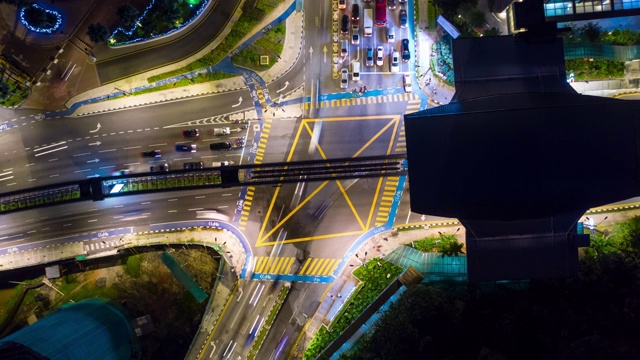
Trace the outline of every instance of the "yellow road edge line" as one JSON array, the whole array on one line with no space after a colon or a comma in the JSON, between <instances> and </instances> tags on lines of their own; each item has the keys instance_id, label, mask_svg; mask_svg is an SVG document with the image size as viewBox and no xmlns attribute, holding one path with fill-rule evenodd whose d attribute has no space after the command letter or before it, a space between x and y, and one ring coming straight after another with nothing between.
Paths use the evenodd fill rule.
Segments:
<instances>
[{"instance_id":1,"label":"yellow road edge line","mask_svg":"<svg viewBox=\"0 0 640 360\"><path fill-rule=\"evenodd\" d=\"M380 176L378 184L376 188L376 191L371 204L369 216L367 222L367 229L370 226L373 215L375 208L375 204L376 204L379 193L382 183L383 178L381 177Z\"/></svg>"},{"instance_id":2,"label":"yellow road edge line","mask_svg":"<svg viewBox=\"0 0 640 360\"><path fill-rule=\"evenodd\" d=\"M198 355L198 360L201 360L204 353L206 349L211 342L211 340L216 332L217 328L221 321L234 295L237 290L239 281L237 282L236 282L233 290L229 299L223 308L223 309L210 335L201 351L199 357Z\"/></svg>"}]
</instances>

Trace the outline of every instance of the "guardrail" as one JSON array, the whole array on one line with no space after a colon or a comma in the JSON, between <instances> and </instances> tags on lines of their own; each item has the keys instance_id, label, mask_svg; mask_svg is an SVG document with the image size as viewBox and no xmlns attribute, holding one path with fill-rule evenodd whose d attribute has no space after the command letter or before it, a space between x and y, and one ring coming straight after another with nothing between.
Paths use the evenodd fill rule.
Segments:
<instances>
[{"instance_id":1,"label":"guardrail","mask_svg":"<svg viewBox=\"0 0 640 360\"><path fill-rule=\"evenodd\" d=\"M272 163L268 164L229 166L191 170L175 170L164 172L155 172L107 177L100 177L39 187L0 194L0 214L4 214L41 207L64 204L75 201L102 200L109 197L144 194L154 192L224 187L238 187L250 185L262 185L359 178L403 175L407 173L406 154L367 157Z\"/></svg>"}]
</instances>

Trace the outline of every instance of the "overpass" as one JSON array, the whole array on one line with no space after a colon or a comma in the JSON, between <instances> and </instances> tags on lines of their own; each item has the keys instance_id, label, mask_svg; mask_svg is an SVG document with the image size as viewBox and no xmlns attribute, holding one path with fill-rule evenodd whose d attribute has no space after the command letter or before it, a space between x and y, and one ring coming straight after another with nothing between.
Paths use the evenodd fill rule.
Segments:
<instances>
[{"instance_id":1,"label":"overpass","mask_svg":"<svg viewBox=\"0 0 640 360\"><path fill-rule=\"evenodd\" d=\"M190 170L175 170L164 172L153 172L115 176L106 178L98 177L82 180L55 184L0 194L0 214L79 201L99 201L105 198L158 192L191 190L207 188L221 188L317 181L343 179L407 175L406 154L395 154L378 156L321 160L228 166Z\"/></svg>"}]
</instances>

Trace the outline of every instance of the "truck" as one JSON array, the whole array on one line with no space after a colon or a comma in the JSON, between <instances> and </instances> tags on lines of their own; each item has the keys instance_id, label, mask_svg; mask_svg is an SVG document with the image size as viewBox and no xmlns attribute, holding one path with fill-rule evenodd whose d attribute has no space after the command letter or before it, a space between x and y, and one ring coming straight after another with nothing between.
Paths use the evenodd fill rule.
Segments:
<instances>
[{"instance_id":1,"label":"truck","mask_svg":"<svg viewBox=\"0 0 640 360\"><path fill-rule=\"evenodd\" d=\"M364 37L370 37L372 36L373 28L373 9L365 9L364 14Z\"/></svg>"},{"instance_id":2,"label":"truck","mask_svg":"<svg viewBox=\"0 0 640 360\"><path fill-rule=\"evenodd\" d=\"M225 127L221 128L215 128L214 131L214 135L229 135L230 133L230 128L228 127Z\"/></svg>"}]
</instances>

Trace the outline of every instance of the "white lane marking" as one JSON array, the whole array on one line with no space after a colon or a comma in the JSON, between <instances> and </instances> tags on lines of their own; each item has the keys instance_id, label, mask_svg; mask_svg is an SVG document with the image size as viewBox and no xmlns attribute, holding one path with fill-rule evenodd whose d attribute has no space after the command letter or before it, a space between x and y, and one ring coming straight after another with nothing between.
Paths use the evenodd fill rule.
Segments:
<instances>
[{"instance_id":1,"label":"white lane marking","mask_svg":"<svg viewBox=\"0 0 640 360\"><path fill-rule=\"evenodd\" d=\"M118 150L116 149L110 149L106 150L100 150L99 153L110 152Z\"/></svg>"},{"instance_id":2,"label":"white lane marking","mask_svg":"<svg viewBox=\"0 0 640 360\"><path fill-rule=\"evenodd\" d=\"M87 155L92 154L89 152L88 153L76 154L72 156L75 157Z\"/></svg>"},{"instance_id":3,"label":"white lane marking","mask_svg":"<svg viewBox=\"0 0 640 360\"><path fill-rule=\"evenodd\" d=\"M4 181L7 180L14 178L14 176L8 176L10 177L1 178L0 181Z\"/></svg>"},{"instance_id":4,"label":"white lane marking","mask_svg":"<svg viewBox=\"0 0 640 360\"><path fill-rule=\"evenodd\" d=\"M80 170L74 171L74 173L78 173L87 171L91 171L91 169L82 169L84 170Z\"/></svg>"},{"instance_id":5,"label":"white lane marking","mask_svg":"<svg viewBox=\"0 0 640 360\"><path fill-rule=\"evenodd\" d=\"M142 202L141 205L146 205L152 203L150 202Z\"/></svg>"},{"instance_id":6,"label":"white lane marking","mask_svg":"<svg viewBox=\"0 0 640 360\"><path fill-rule=\"evenodd\" d=\"M99 169L104 169L113 168L116 166L114 165L110 165L112 166L107 166L99 167Z\"/></svg>"},{"instance_id":7,"label":"white lane marking","mask_svg":"<svg viewBox=\"0 0 640 360\"><path fill-rule=\"evenodd\" d=\"M51 229L49 228L44 228L39 231L45 231Z\"/></svg>"},{"instance_id":8,"label":"white lane marking","mask_svg":"<svg viewBox=\"0 0 640 360\"><path fill-rule=\"evenodd\" d=\"M197 199L206 198L206 196L196 196L195 198Z\"/></svg>"},{"instance_id":9,"label":"white lane marking","mask_svg":"<svg viewBox=\"0 0 640 360\"><path fill-rule=\"evenodd\" d=\"M222 196L230 196L233 194L228 193L230 194L222 194Z\"/></svg>"},{"instance_id":10,"label":"white lane marking","mask_svg":"<svg viewBox=\"0 0 640 360\"><path fill-rule=\"evenodd\" d=\"M51 177L55 177L59 176L59 174L56 174L48 176L51 178Z\"/></svg>"},{"instance_id":11,"label":"white lane marking","mask_svg":"<svg viewBox=\"0 0 640 360\"><path fill-rule=\"evenodd\" d=\"M138 165L141 163L137 162L136 163L132 163L124 164L125 166Z\"/></svg>"},{"instance_id":12,"label":"white lane marking","mask_svg":"<svg viewBox=\"0 0 640 360\"><path fill-rule=\"evenodd\" d=\"M214 158L218 156L216 155L209 155L205 156L201 156L201 158Z\"/></svg>"},{"instance_id":13,"label":"white lane marking","mask_svg":"<svg viewBox=\"0 0 640 360\"><path fill-rule=\"evenodd\" d=\"M69 223L70 224L64 224L63 227L69 226L73 225Z\"/></svg>"},{"instance_id":14,"label":"white lane marking","mask_svg":"<svg viewBox=\"0 0 640 360\"><path fill-rule=\"evenodd\" d=\"M5 172L9 171L9 172L13 170L13 168L9 168L1 170Z\"/></svg>"},{"instance_id":15,"label":"white lane marking","mask_svg":"<svg viewBox=\"0 0 640 360\"><path fill-rule=\"evenodd\" d=\"M177 212L177 210L170 210L167 212L172 213Z\"/></svg>"},{"instance_id":16,"label":"white lane marking","mask_svg":"<svg viewBox=\"0 0 640 360\"><path fill-rule=\"evenodd\" d=\"M15 183L10 183L5 186L12 186L18 184L14 182Z\"/></svg>"},{"instance_id":17,"label":"white lane marking","mask_svg":"<svg viewBox=\"0 0 640 360\"><path fill-rule=\"evenodd\" d=\"M179 158L175 159L176 161L183 160L189 160L193 159L190 157L188 158Z\"/></svg>"},{"instance_id":18,"label":"white lane marking","mask_svg":"<svg viewBox=\"0 0 640 360\"><path fill-rule=\"evenodd\" d=\"M50 145L44 146L45 147L40 147L36 149L34 149L34 152L37 152L48 148L53 147L67 143L65 142L67 141L64 141Z\"/></svg>"},{"instance_id":19,"label":"white lane marking","mask_svg":"<svg viewBox=\"0 0 640 360\"><path fill-rule=\"evenodd\" d=\"M129 150L127 149L132 149L141 148L141 146L135 146L131 147L125 147L122 149Z\"/></svg>"},{"instance_id":20,"label":"white lane marking","mask_svg":"<svg viewBox=\"0 0 640 360\"><path fill-rule=\"evenodd\" d=\"M45 152L39 153L35 155L36 157L39 156L53 152L61 150L68 148L68 146L65 146L63 147L51 150Z\"/></svg>"},{"instance_id":21,"label":"white lane marking","mask_svg":"<svg viewBox=\"0 0 640 360\"><path fill-rule=\"evenodd\" d=\"M7 175L12 173L12 171L8 171L4 170L7 172L1 173L0 172L0 176L2 176Z\"/></svg>"},{"instance_id":22,"label":"white lane marking","mask_svg":"<svg viewBox=\"0 0 640 360\"><path fill-rule=\"evenodd\" d=\"M154 144L148 145L149 147L160 146L167 145L167 143L162 143L160 144Z\"/></svg>"},{"instance_id":23,"label":"white lane marking","mask_svg":"<svg viewBox=\"0 0 640 360\"><path fill-rule=\"evenodd\" d=\"M32 182L30 181L34 181L37 179L30 179L27 181Z\"/></svg>"},{"instance_id":24,"label":"white lane marking","mask_svg":"<svg viewBox=\"0 0 640 360\"><path fill-rule=\"evenodd\" d=\"M203 210L203 208L192 208L188 209L188 211L196 211Z\"/></svg>"},{"instance_id":25,"label":"white lane marking","mask_svg":"<svg viewBox=\"0 0 640 360\"><path fill-rule=\"evenodd\" d=\"M121 215L117 216L112 217L115 219L118 219L124 217Z\"/></svg>"},{"instance_id":26,"label":"white lane marking","mask_svg":"<svg viewBox=\"0 0 640 360\"><path fill-rule=\"evenodd\" d=\"M125 205L114 205L113 208L120 208L124 206Z\"/></svg>"},{"instance_id":27,"label":"white lane marking","mask_svg":"<svg viewBox=\"0 0 640 360\"><path fill-rule=\"evenodd\" d=\"M30 230L32 231L28 231L27 234L34 233L38 230Z\"/></svg>"},{"instance_id":28,"label":"white lane marking","mask_svg":"<svg viewBox=\"0 0 640 360\"><path fill-rule=\"evenodd\" d=\"M98 220L96 219L91 219L93 220L88 220L88 222L95 222Z\"/></svg>"},{"instance_id":29,"label":"white lane marking","mask_svg":"<svg viewBox=\"0 0 640 360\"><path fill-rule=\"evenodd\" d=\"M166 201L173 202L171 201L176 201L179 199L169 199Z\"/></svg>"},{"instance_id":30,"label":"white lane marking","mask_svg":"<svg viewBox=\"0 0 640 360\"><path fill-rule=\"evenodd\" d=\"M219 206L216 208L223 209L221 208L226 208L229 206Z\"/></svg>"},{"instance_id":31,"label":"white lane marking","mask_svg":"<svg viewBox=\"0 0 640 360\"><path fill-rule=\"evenodd\" d=\"M55 159L49 159L48 161L50 162L60 160L57 158L53 158Z\"/></svg>"},{"instance_id":32,"label":"white lane marking","mask_svg":"<svg viewBox=\"0 0 640 360\"><path fill-rule=\"evenodd\" d=\"M35 163L31 163L24 166L26 166L26 167L35 165Z\"/></svg>"}]
</instances>

